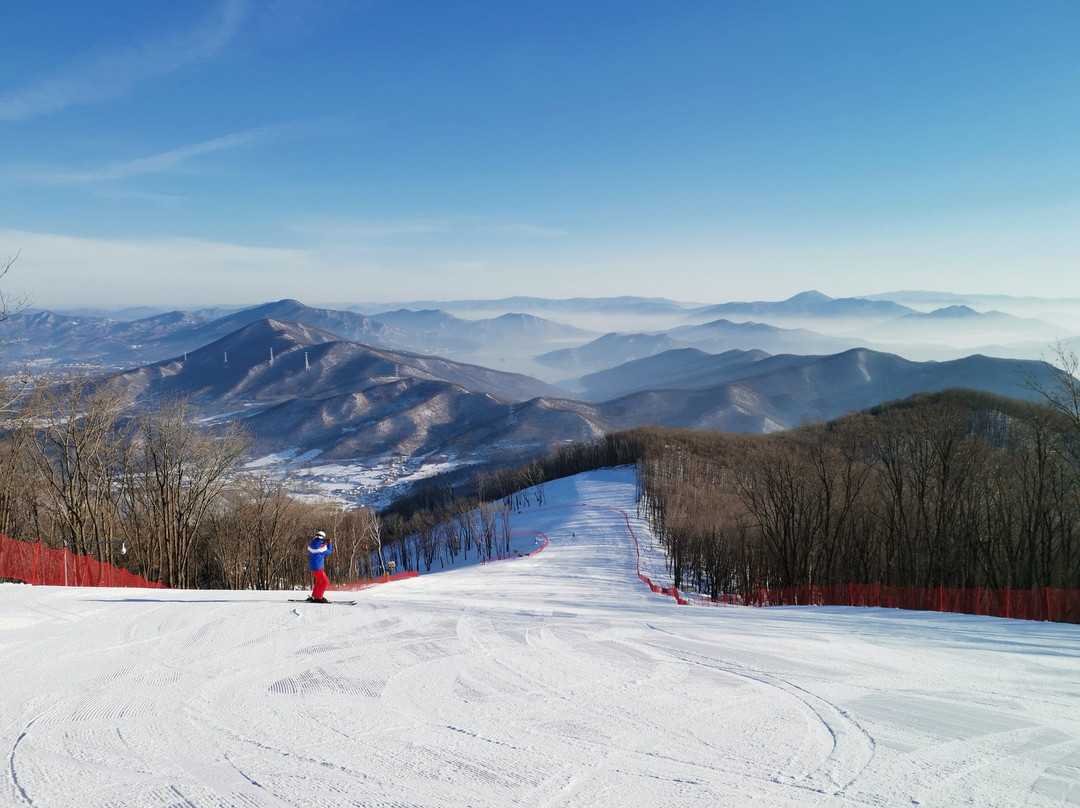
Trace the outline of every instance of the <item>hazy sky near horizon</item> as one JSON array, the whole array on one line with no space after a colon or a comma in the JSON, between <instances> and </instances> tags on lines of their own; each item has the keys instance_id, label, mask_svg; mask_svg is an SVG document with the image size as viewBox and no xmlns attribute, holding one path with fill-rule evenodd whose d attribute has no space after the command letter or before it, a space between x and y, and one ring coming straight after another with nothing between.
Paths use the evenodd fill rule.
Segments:
<instances>
[{"instance_id":1,"label":"hazy sky near horizon","mask_svg":"<svg viewBox=\"0 0 1080 808\"><path fill-rule=\"evenodd\" d=\"M291 297L310 304L436 299L642 295L701 302L785 298L812 287L836 298L905 289L1080 298L1080 3L949 0L791 2L727 0L646 1L196 0L185 2L43 0L3 5L0 20L7 35L0 59L0 259L19 255L0 288L39 307L246 304Z\"/></svg>"}]
</instances>

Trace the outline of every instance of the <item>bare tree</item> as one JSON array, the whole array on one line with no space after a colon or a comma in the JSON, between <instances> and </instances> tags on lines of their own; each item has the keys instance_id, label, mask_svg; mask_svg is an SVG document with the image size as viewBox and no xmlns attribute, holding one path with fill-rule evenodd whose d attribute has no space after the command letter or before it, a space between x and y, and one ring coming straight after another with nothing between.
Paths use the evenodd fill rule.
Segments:
<instances>
[{"instance_id":1,"label":"bare tree","mask_svg":"<svg viewBox=\"0 0 1080 808\"><path fill-rule=\"evenodd\" d=\"M0 289L0 322L7 320L11 315L20 311L28 305L27 297L23 295L13 295ZM19 251L15 255L0 259L0 280L6 277L19 257Z\"/></svg>"},{"instance_id":2,"label":"bare tree","mask_svg":"<svg viewBox=\"0 0 1080 808\"><path fill-rule=\"evenodd\" d=\"M29 374L24 371L13 373L9 372L3 360L6 344L0 340L0 413L9 413L26 392L30 383ZM26 296L14 296L0 289L0 324L28 305ZM18 257L18 253L0 261L0 281L7 276Z\"/></svg>"},{"instance_id":3,"label":"bare tree","mask_svg":"<svg viewBox=\"0 0 1080 808\"><path fill-rule=\"evenodd\" d=\"M1080 356L1064 343L1060 342L1052 348L1056 364L1046 362L1055 380L1053 384L1046 384L1032 377L1026 379L1027 386L1042 397L1046 404L1065 419L1070 427L1072 440L1068 442L1066 450L1074 462L1080 462L1080 374Z\"/></svg>"},{"instance_id":4,"label":"bare tree","mask_svg":"<svg viewBox=\"0 0 1080 808\"><path fill-rule=\"evenodd\" d=\"M185 400L172 400L140 415L134 436L132 460L126 480L126 494L133 511L146 532L137 541L157 564L157 575L170 587L189 587L195 585L197 575L196 548L200 527L250 443L234 421L217 434L196 422L194 410Z\"/></svg>"},{"instance_id":5,"label":"bare tree","mask_svg":"<svg viewBox=\"0 0 1080 808\"><path fill-rule=\"evenodd\" d=\"M128 401L120 390L109 385L95 386L87 380L77 378L38 383L31 408L37 412L36 439L29 442L43 490L62 528L62 540L76 553L94 554L103 561L113 541L118 518L115 493L124 464L126 437L123 433L123 419Z\"/></svg>"},{"instance_id":6,"label":"bare tree","mask_svg":"<svg viewBox=\"0 0 1080 808\"><path fill-rule=\"evenodd\" d=\"M386 568L382 550L382 530L380 517L373 507L365 506L360 509L364 522L364 533L368 541L369 553L375 557L375 562L371 567L371 575L385 573Z\"/></svg>"},{"instance_id":7,"label":"bare tree","mask_svg":"<svg viewBox=\"0 0 1080 808\"><path fill-rule=\"evenodd\" d=\"M791 439L760 444L739 476L739 491L742 502L754 518L756 527L776 566L779 587L801 586L814 582L814 563L820 550L823 527L822 520L827 509L823 502L824 495L813 479L813 470L802 446Z\"/></svg>"},{"instance_id":8,"label":"bare tree","mask_svg":"<svg viewBox=\"0 0 1080 808\"><path fill-rule=\"evenodd\" d=\"M227 586L231 588L276 589L306 583L306 568L298 563L297 538L306 523L311 521L310 508L287 494L282 483L262 476L246 476L230 484L220 507L215 507L208 514L209 539L208 554L216 563Z\"/></svg>"},{"instance_id":9,"label":"bare tree","mask_svg":"<svg viewBox=\"0 0 1080 808\"><path fill-rule=\"evenodd\" d=\"M36 439L35 429L41 422L37 413L27 401L20 407L0 413L0 534L24 540L37 541L50 531L42 530L41 517L45 516L41 494L40 478L34 463L35 454L33 443Z\"/></svg>"}]
</instances>

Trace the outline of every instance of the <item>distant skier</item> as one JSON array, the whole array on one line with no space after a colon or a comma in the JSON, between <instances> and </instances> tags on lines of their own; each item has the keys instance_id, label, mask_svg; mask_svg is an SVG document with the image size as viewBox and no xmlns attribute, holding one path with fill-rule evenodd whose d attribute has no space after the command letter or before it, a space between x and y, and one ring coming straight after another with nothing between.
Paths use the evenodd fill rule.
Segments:
<instances>
[{"instance_id":1,"label":"distant skier","mask_svg":"<svg viewBox=\"0 0 1080 808\"><path fill-rule=\"evenodd\" d=\"M332 543L326 540L326 533L319 529L308 546L309 560L309 566L313 576L314 582L312 594L307 600L311 602L326 603L330 602L323 596L329 582L324 568L326 556L332 552Z\"/></svg>"}]
</instances>

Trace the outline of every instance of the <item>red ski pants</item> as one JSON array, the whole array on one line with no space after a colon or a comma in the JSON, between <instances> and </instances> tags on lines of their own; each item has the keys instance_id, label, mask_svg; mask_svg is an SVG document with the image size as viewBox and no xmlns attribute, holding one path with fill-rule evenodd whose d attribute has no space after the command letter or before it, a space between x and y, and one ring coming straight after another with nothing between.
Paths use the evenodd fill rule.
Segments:
<instances>
[{"instance_id":1,"label":"red ski pants","mask_svg":"<svg viewBox=\"0 0 1080 808\"><path fill-rule=\"evenodd\" d=\"M320 569L312 571L314 582L312 596L317 599L323 597L329 582L325 570Z\"/></svg>"}]
</instances>

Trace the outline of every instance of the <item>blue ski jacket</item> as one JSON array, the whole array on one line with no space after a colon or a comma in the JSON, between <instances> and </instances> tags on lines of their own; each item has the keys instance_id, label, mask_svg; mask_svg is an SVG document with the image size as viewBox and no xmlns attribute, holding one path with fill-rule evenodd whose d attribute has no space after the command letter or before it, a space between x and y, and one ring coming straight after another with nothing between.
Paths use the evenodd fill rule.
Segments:
<instances>
[{"instance_id":1,"label":"blue ski jacket","mask_svg":"<svg viewBox=\"0 0 1080 808\"><path fill-rule=\"evenodd\" d=\"M311 541L308 547L309 557L309 567L311 571L324 569L325 557L332 552L332 543L324 540L316 538Z\"/></svg>"}]
</instances>

